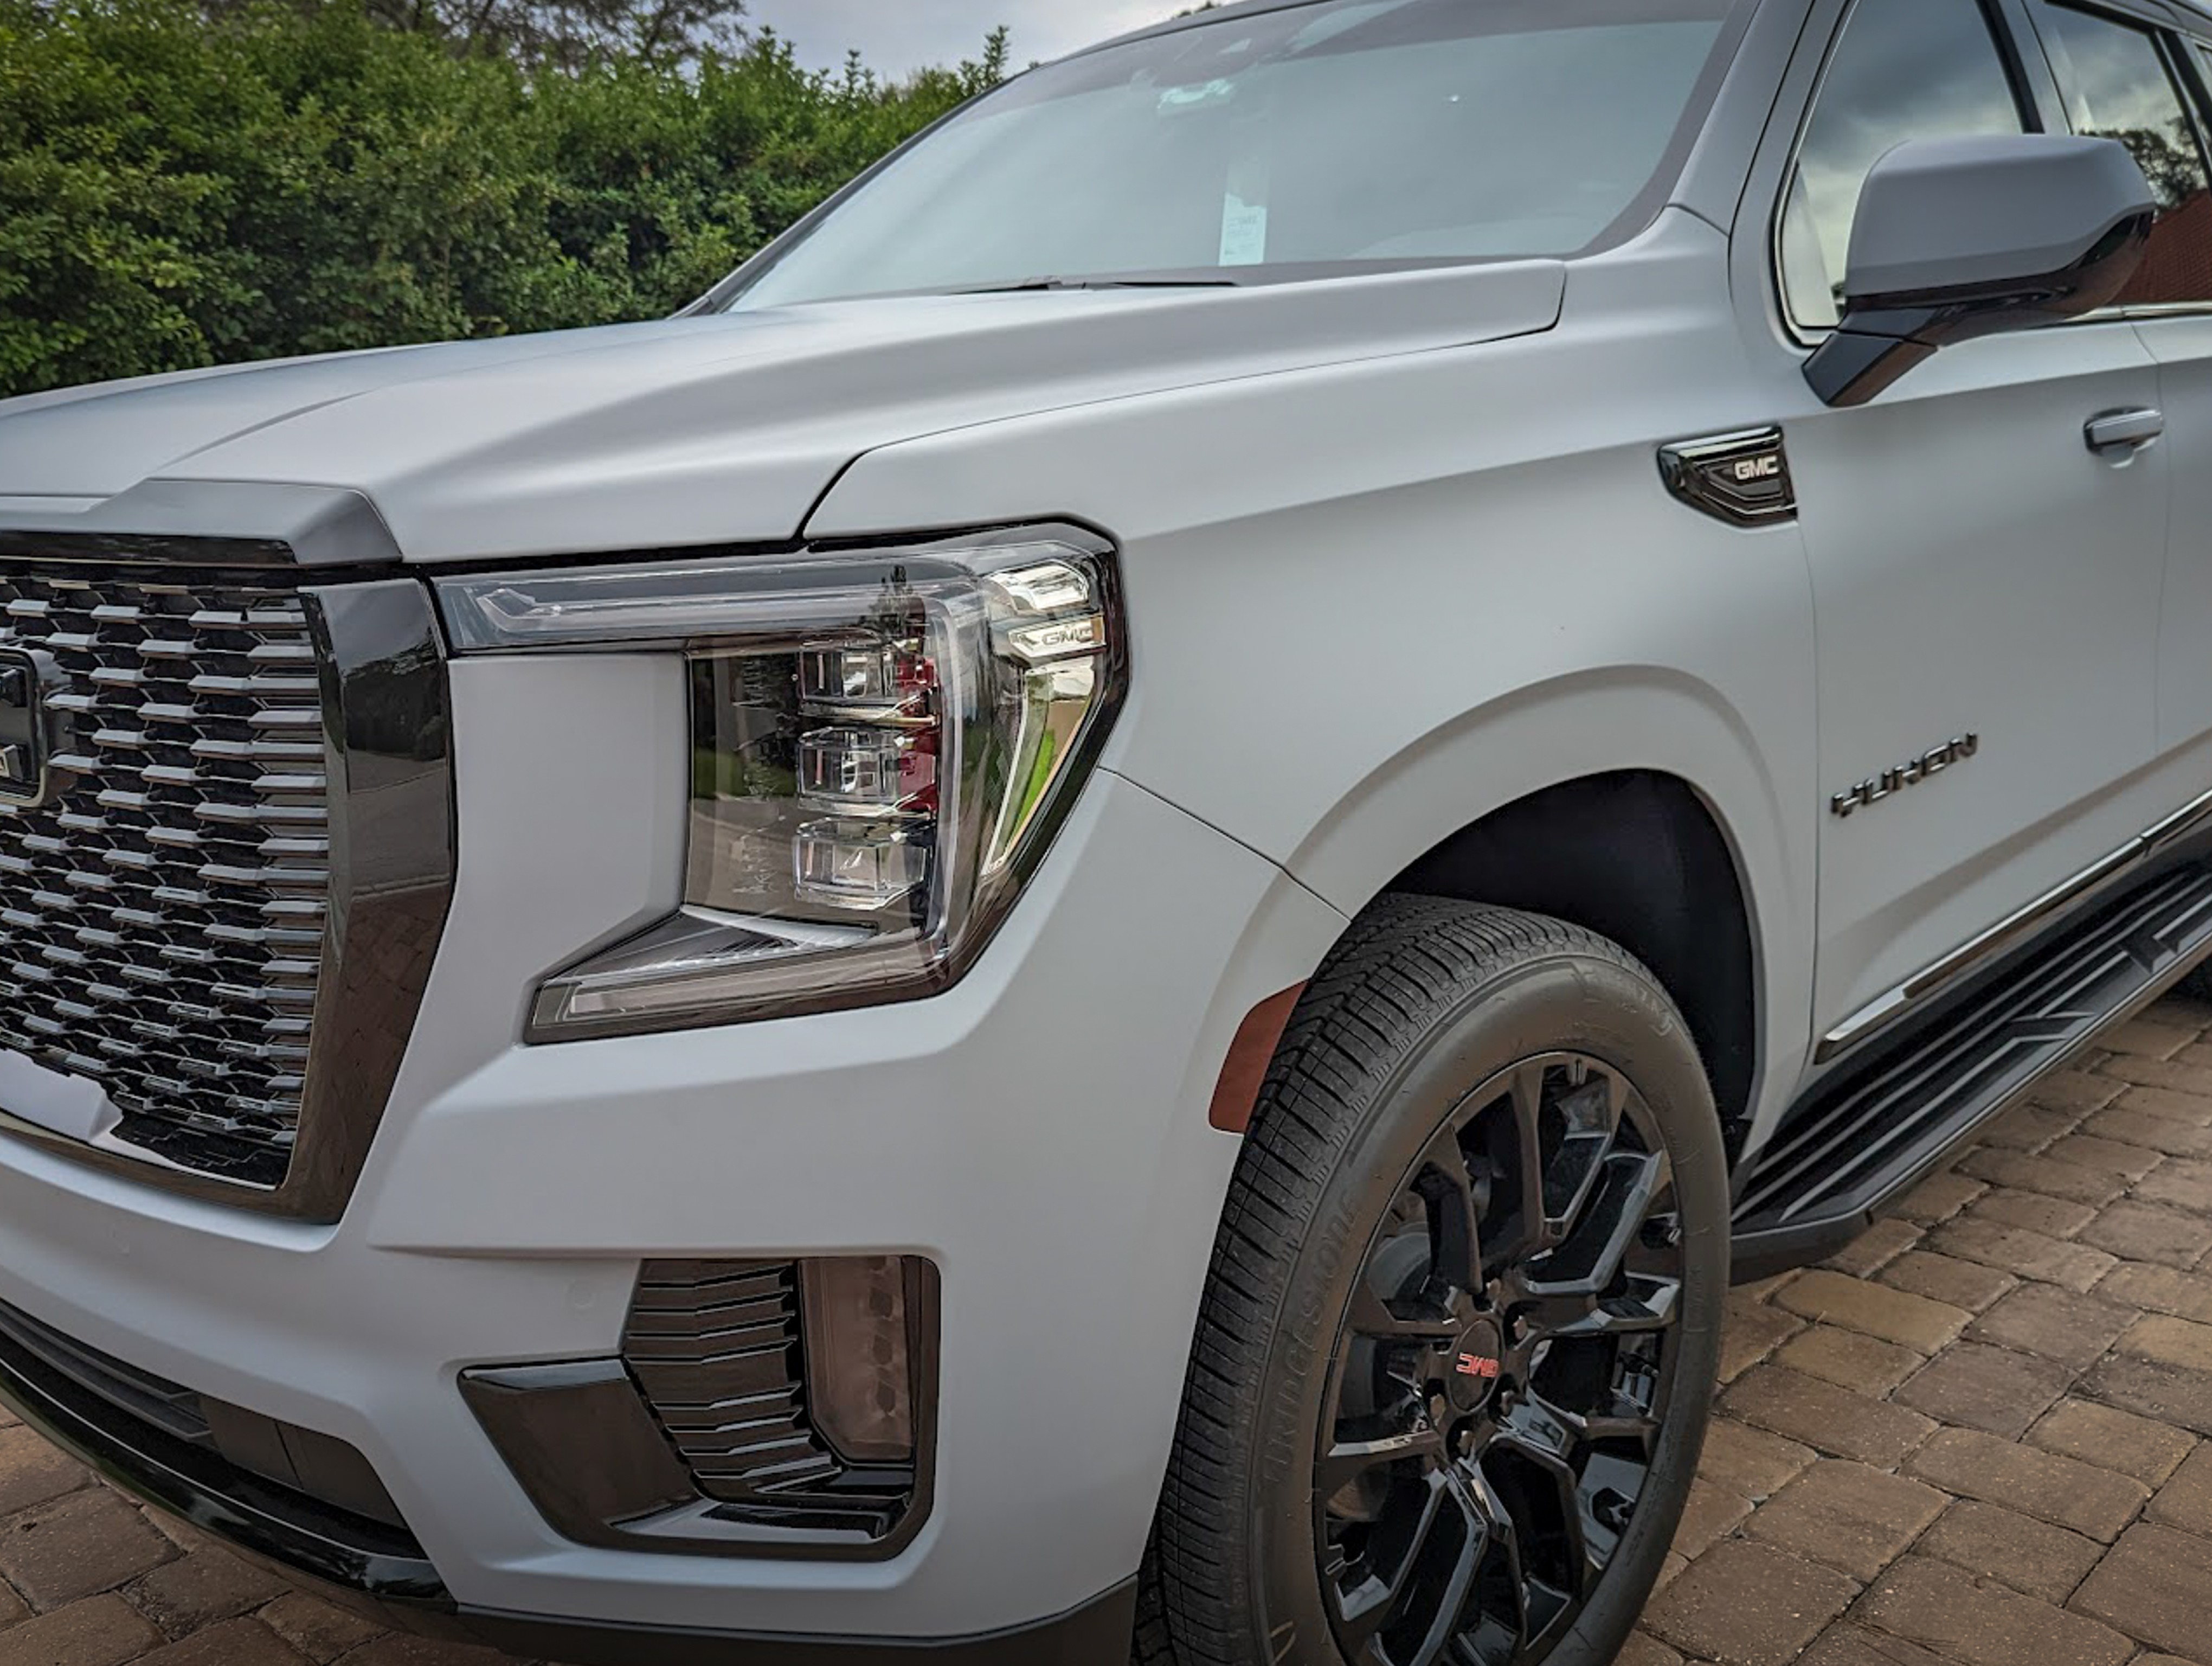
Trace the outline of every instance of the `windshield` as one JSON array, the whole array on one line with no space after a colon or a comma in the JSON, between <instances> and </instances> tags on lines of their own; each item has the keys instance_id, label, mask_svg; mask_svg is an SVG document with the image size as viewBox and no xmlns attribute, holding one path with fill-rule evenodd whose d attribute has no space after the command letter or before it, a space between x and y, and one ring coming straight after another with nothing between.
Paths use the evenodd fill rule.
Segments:
<instances>
[{"instance_id":1,"label":"windshield","mask_svg":"<svg viewBox=\"0 0 2212 1666\"><path fill-rule=\"evenodd\" d=\"M1234 283L1448 261L1571 255L1648 222L1704 107L1738 0L1323 0L1247 13L1116 46L1030 72L968 107L884 166L793 239L740 272L714 303L751 308L869 295L1118 281Z\"/></svg>"}]
</instances>

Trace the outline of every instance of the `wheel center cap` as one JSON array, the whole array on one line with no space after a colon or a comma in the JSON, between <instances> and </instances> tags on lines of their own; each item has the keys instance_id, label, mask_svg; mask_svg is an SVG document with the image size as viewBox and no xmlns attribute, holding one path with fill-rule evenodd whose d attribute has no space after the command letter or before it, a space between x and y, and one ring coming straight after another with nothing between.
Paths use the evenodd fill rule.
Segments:
<instances>
[{"instance_id":1,"label":"wheel center cap","mask_svg":"<svg viewBox=\"0 0 2212 1666\"><path fill-rule=\"evenodd\" d=\"M1468 1328L1453 1345L1447 1363L1446 1390L1454 1407L1462 1413L1474 1413L1486 1405L1496 1390L1503 1363L1502 1335L1495 1322L1482 1318Z\"/></svg>"}]
</instances>

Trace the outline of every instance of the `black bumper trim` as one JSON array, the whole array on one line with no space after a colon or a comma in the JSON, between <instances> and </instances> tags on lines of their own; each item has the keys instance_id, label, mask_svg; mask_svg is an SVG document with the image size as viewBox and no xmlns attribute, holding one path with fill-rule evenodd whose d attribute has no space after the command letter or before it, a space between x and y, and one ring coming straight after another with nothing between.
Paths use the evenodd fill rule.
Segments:
<instances>
[{"instance_id":1,"label":"black bumper trim","mask_svg":"<svg viewBox=\"0 0 2212 1666\"><path fill-rule=\"evenodd\" d=\"M448 1601L443 1584L428 1560L409 1552L407 1537L380 1523L317 1508L315 1501L241 1469L220 1456L138 1420L100 1416L81 1383L35 1353L16 1343L0 1348L0 1402L43 1436L128 1491L243 1550L334 1586L399 1604L440 1606Z\"/></svg>"},{"instance_id":2,"label":"black bumper trim","mask_svg":"<svg viewBox=\"0 0 2212 1666\"><path fill-rule=\"evenodd\" d=\"M954 1639L816 1638L581 1622L462 1608L457 1618L474 1639L524 1657L582 1666L1127 1666L1134 1628L1137 1584L1133 1578L1090 1602L1051 1620L1002 1632Z\"/></svg>"}]
</instances>

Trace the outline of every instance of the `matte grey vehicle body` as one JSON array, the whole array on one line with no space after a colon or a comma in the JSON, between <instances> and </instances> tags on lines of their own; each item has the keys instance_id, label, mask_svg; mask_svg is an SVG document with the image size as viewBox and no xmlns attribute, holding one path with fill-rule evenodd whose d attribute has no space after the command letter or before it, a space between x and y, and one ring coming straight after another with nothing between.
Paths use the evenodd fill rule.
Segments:
<instances>
[{"instance_id":1,"label":"matte grey vehicle body","mask_svg":"<svg viewBox=\"0 0 2212 1666\"><path fill-rule=\"evenodd\" d=\"M763 1661L829 1661L921 1638L972 1660L1127 1658L1130 1593L1158 1511L1218 1233L1275 1037L1353 921L1407 893L1554 918L1619 948L1696 1046L1735 1187L1738 1274L1820 1254L2039 1074L2212 954L2212 11L2155 0L1685 0L1678 88L1619 176L1581 155L1547 200L1288 253L1290 185L1232 173L1201 255L968 272L975 247L908 249L949 275L845 295L837 251L946 154L976 178L991 122L1134 85L1170 149L1233 106L1232 76L1121 74L1246 34L1282 73L1349 76L1361 19L1445 15L1440 0L1271 0L1174 23L1027 79L884 164L674 320L188 373L0 403L0 587L15 640L76 677L58 708L20 702L61 760L52 798L0 819L0 927L94 960L122 950L52 935L117 885L238 886L244 824L270 894L420 904L393 1010L331 994L374 916L322 903L250 1046L293 1047L307 1105L326 1099L352 1022L404 1048L331 1207L249 1207L140 1139L163 1116L96 1067L158 1043L94 995L41 1029L36 976L0 976L0 1394L254 1550L533 1651L629 1660L636 1629L751 1639ZM796 1518L702 1449L729 1430L652 1389L658 1372L714 1361L722 1299L796 1363L758 1383L824 1483ZM911 1400L873 1465L825 1435L829 1272L860 1262L895 1284ZM224 1408L345 1447L354 1489L222 1492ZM337 648L271 617L364 582L404 583L437 610L436 641ZM450 759L450 894L385 863L375 791ZM326 789L222 773L289 736L366 807L319 848L275 824ZM213 1403L209 1433L136 1439L100 1408L119 1367ZM1518 52L1642 27L1616 0L1497 9ZM764 786L723 767L791 690L808 722ZM87 1164L51 1107L97 1077L123 1132ZM853 899L895 909L936 898L855 971ZM294 1146L283 1106L175 1136ZM924 623L860 650L858 595ZM434 715L395 729L392 688L432 678ZM145 906L116 941L192 952ZM161 751L184 717L258 727ZM653 1464L592 1468L616 1422ZM343 1495L343 1530L285 1510ZM569 1487L526 1452L580 1450ZM516 1383L550 1395L503 1425Z\"/></svg>"}]
</instances>

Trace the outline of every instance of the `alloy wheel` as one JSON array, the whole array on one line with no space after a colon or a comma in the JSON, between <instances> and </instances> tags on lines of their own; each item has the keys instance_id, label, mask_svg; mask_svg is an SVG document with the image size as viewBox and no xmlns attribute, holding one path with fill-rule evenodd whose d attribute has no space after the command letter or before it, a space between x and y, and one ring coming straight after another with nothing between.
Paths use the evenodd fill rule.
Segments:
<instances>
[{"instance_id":1,"label":"alloy wheel","mask_svg":"<svg viewBox=\"0 0 2212 1666\"><path fill-rule=\"evenodd\" d=\"M1628 1530L1667 1417L1685 1272L1681 1229L1667 1153L1650 1112L1626 1076L1593 1057L1565 1051L1530 1058L1495 1076L1461 1101L1408 1172L1368 1246L1333 1353L1316 1457L1315 1526L1325 1602L1340 1651L1355 1666L1520 1666L1541 1661L1573 1626Z\"/></svg>"}]
</instances>

